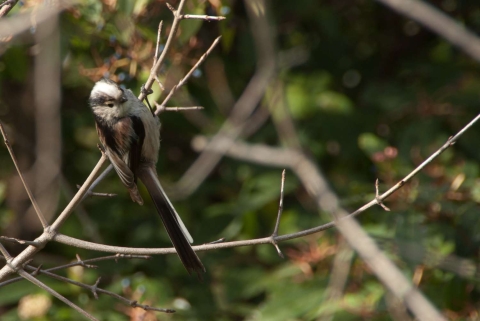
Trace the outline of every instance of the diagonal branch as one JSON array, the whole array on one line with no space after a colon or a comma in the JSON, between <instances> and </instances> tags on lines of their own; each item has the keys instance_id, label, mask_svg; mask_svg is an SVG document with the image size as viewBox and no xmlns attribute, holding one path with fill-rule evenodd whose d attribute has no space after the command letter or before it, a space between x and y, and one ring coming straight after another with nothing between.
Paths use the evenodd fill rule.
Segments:
<instances>
[{"instance_id":1,"label":"diagonal branch","mask_svg":"<svg viewBox=\"0 0 480 321\"><path fill-rule=\"evenodd\" d=\"M145 92L151 89L151 88L159 70L171 46L179 26L179 24L182 19L181 17L183 8L186 0L181 0L176 10L173 10L174 18L169 35L166 42L163 50L160 56L154 65L151 70L150 75L146 82L144 87L145 91L142 91L138 97L142 101L146 97ZM169 6L168 1L167 4Z\"/></svg>"},{"instance_id":2,"label":"diagonal branch","mask_svg":"<svg viewBox=\"0 0 480 321\"><path fill-rule=\"evenodd\" d=\"M458 47L463 51L476 60L480 62L480 38L476 36L473 32L467 29L461 24L426 2L419 0L376 0L379 2L389 7L402 15L410 18L418 22L447 40L450 43Z\"/></svg>"},{"instance_id":3,"label":"diagonal branch","mask_svg":"<svg viewBox=\"0 0 480 321\"><path fill-rule=\"evenodd\" d=\"M24 278L31 282L32 283L45 290L66 304L71 307L90 320L97 321L99 320L97 319L87 312L54 290L42 282L37 279L33 276L26 272L22 269L21 269L16 272L19 274Z\"/></svg>"},{"instance_id":4,"label":"diagonal branch","mask_svg":"<svg viewBox=\"0 0 480 321\"><path fill-rule=\"evenodd\" d=\"M12 268L19 268L28 260L32 258L34 254L41 250L54 236L57 230L68 217L75 208L82 200L92 182L106 160L106 156L102 154L102 156L99 161L86 180L74 197L59 216L50 227L45 228L44 232L35 241L39 246L34 246L30 245L11 261L9 265L4 266L0 271L0 280L4 279L4 278L15 271Z\"/></svg>"},{"instance_id":5,"label":"diagonal branch","mask_svg":"<svg viewBox=\"0 0 480 321\"><path fill-rule=\"evenodd\" d=\"M15 6L18 1L19 0L5 0L4 2L0 4L0 18L1 18L8 14L9 11Z\"/></svg>"},{"instance_id":6,"label":"diagonal branch","mask_svg":"<svg viewBox=\"0 0 480 321\"><path fill-rule=\"evenodd\" d=\"M32 204L39 219L41 223L43 228L46 228L48 225L47 221L40 208L27 183L26 182L24 177L18 165L18 162L11 146L3 125L0 121L0 131L3 137L6 146L10 154L12 160L18 173L24 187Z\"/></svg>"},{"instance_id":7,"label":"diagonal branch","mask_svg":"<svg viewBox=\"0 0 480 321\"><path fill-rule=\"evenodd\" d=\"M139 255L119 254L115 254L117 255L112 255L95 258L84 260L78 260L74 262L43 270L40 272L53 272L59 270L64 269L75 266L81 266L86 267L91 266L90 263L93 263L108 260L113 260L117 261L119 259L136 259L134 258L143 259L148 259L151 257L147 255ZM13 283L23 280L24 279L20 277L16 277L0 283L0 288Z\"/></svg>"},{"instance_id":8,"label":"diagonal branch","mask_svg":"<svg viewBox=\"0 0 480 321\"><path fill-rule=\"evenodd\" d=\"M148 310L167 313L174 313L176 310L168 309L151 307L147 305L143 305L134 300L130 300L113 292L98 287L99 281L100 283L100 278L98 278L94 285L90 285L67 278L48 271L36 268L32 266L26 266L25 268L32 271L36 274L42 274L57 280L72 284L85 289L91 291L95 298L98 299L98 293L104 294L114 298L121 301L127 305L134 307L139 307L147 311Z\"/></svg>"},{"instance_id":9,"label":"diagonal branch","mask_svg":"<svg viewBox=\"0 0 480 321\"><path fill-rule=\"evenodd\" d=\"M197 62L190 70L170 91L167 96L160 105L162 107L166 105L166 104L177 90L184 85L189 78L190 78L193 73L205 60L208 56L213 50L219 42L221 38L221 36L220 36L216 38L208 49L200 58ZM160 109L157 109L156 114L160 113Z\"/></svg>"}]
</instances>

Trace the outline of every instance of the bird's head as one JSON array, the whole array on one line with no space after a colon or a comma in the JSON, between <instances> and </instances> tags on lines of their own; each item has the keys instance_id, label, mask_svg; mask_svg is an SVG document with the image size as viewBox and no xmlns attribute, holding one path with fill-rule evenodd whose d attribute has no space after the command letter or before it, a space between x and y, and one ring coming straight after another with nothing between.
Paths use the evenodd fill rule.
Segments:
<instances>
[{"instance_id":1,"label":"bird's head","mask_svg":"<svg viewBox=\"0 0 480 321\"><path fill-rule=\"evenodd\" d=\"M89 99L89 104L93 111L96 115L107 119L113 117L117 118L127 116L129 104L127 104L128 100L128 96L125 90L120 87L116 82L106 78L103 78L96 83L92 90Z\"/></svg>"}]
</instances>

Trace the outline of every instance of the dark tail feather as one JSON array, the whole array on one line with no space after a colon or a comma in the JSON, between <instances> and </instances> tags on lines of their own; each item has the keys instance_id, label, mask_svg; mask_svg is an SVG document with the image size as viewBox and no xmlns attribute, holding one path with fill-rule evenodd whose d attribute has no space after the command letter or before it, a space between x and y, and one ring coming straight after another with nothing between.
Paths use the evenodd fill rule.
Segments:
<instances>
[{"instance_id":1,"label":"dark tail feather","mask_svg":"<svg viewBox=\"0 0 480 321\"><path fill-rule=\"evenodd\" d=\"M200 272L205 272L205 268L196 254L191 247L186 235L189 235L187 230L185 235L182 229L183 223L181 223L177 220L177 216L175 210L168 199L161 186L154 169L147 167L138 170L137 175L147 188L170 238L183 264L189 273L196 272L201 280L201 276Z\"/></svg>"}]
</instances>

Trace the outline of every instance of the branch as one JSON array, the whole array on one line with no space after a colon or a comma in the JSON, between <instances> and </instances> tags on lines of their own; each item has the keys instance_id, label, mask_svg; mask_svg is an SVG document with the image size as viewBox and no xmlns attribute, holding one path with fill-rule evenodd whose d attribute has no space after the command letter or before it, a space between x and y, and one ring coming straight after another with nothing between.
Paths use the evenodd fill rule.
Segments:
<instances>
[{"instance_id":1,"label":"branch","mask_svg":"<svg viewBox=\"0 0 480 321\"><path fill-rule=\"evenodd\" d=\"M205 108L201 106L183 107L166 107L159 104L155 102L155 103L158 113L159 114L163 112L174 112L187 111L202 110Z\"/></svg>"},{"instance_id":2,"label":"branch","mask_svg":"<svg viewBox=\"0 0 480 321\"><path fill-rule=\"evenodd\" d=\"M94 321L98 321L98 319L97 319L87 312L69 300L45 284L26 272L22 269L21 269L16 272L19 274L24 278L31 282L32 283L45 290L66 304L74 309L87 318Z\"/></svg>"},{"instance_id":3,"label":"branch","mask_svg":"<svg viewBox=\"0 0 480 321\"><path fill-rule=\"evenodd\" d=\"M4 2L0 4L0 18L1 18L8 14L9 11L15 6L18 1L19 0L5 0Z\"/></svg>"},{"instance_id":4,"label":"branch","mask_svg":"<svg viewBox=\"0 0 480 321\"><path fill-rule=\"evenodd\" d=\"M34 196L26 182L22 173L18 165L18 162L9 141L3 125L0 120L0 131L3 137L6 146L10 154L12 160L18 173L24 187L32 204L39 219L41 223L43 228L46 228L48 225L47 221L36 201Z\"/></svg>"},{"instance_id":5,"label":"branch","mask_svg":"<svg viewBox=\"0 0 480 321\"><path fill-rule=\"evenodd\" d=\"M418 0L376 0L379 2L389 7L402 15L410 18L418 22L435 33L446 39L450 43L456 46L476 60L480 62L480 39L472 32L467 29L462 25L428 3Z\"/></svg>"},{"instance_id":6,"label":"branch","mask_svg":"<svg viewBox=\"0 0 480 321\"><path fill-rule=\"evenodd\" d=\"M72 284L91 291L95 298L98 299L98 292L112 297L123 302L127 305L134 307L139 307L145 310L151 310L159 312L170 313L174 313L176 310L168 309L151 307L147 305L143 305L134 300L130 300L113 292L98 287L101 278L99 277L93 285L89 285L52 273L47 270L43 270L36 268L32 266L26 266L26 269L32 271L36 274L42 274L57 280Z\"/></svg>"},{"instance_id":7,"label":"branch","mask_svg":"<svg viewBox=\"0 0 480 321\"><path fill-rule=\"evenodd\" d=\"M189 78L190 78L193 73L205 60L208 56L213 50L219 42L221 38L221 36L220 36L216 38L208 49L200 58L197 62L183 78L171 89L167 96L160 105L161 106L165 106L166 104L177 90L184 85ZM160 113L160 109L157 109L156 114Z\"/></svg>"},{"instance_id":8,"label":"branch","mask_svg":"<svg viewBox=\"0 0 480 321\"><path fill-rule=\"evenodd\" d=\"M119 259L136 259L134 258L143 259L150 259L150 256L146 255L137 255L119 254L114 255L106 256L84 260L78 260L78 257L76 262L73 262L44 270L39 271L42 272L53 272L59 270L64 269L75 266L80 266L88 268L88 267L92 268L96 268L96 266L93 266L89 263L93 263L108 260L113 260L117 261ZM16 277L0 283L0 288L13 283L23 280L24 279L20 277Z\"/></svg>"},{"instance_id":9,"label":"branch","mask_svg":"<svg viewBox=\"0 0 480 321\"><path fill-rule=\"evenodd\" d=\"M32 258L34 254L41 250L48 242L52 240L57 230L68 217L76 206L80 203L88 189L88 188L92 183L95 177L106 160L106 156L102 154L102 156L97 164L90 174L87 179L78 192L51 226L47 227L44 231L35 241L39 246L34 246L30 245L11 261L9 265L4 266L0 271L0 280L3 280L7 276L19 268L28 260Z\"/></svg>"},{"instance_id":10,"label":"branch","mask_svg":"<svg viewBox=\"0 0 480 321\"><path fill-rule=\"evenodd\" d=\"M144 87L145 91L142 91L138 97L139 101L143 101L146 96L144 92L148 92L151 88L161 66L166 57L167 53L170 48L179 26L180 21L182 20L181 16L182 12L185 2L185 0L180 0L180 2L177 9L175 11L168 3L166 3L173 12L174 14L174 18L169 35L166 42L163 50L160 56L154 65L151 70L150 75L146 82Z\"/></svg>"},{"instance_id":11,"label":"branch","mask_svg":"<svg viewBox=\"0 0 480 321\"><path fill-rule=\"evenodd\" d=\"M117 196L117 194L111 193L104 193L94 192L90 190L91 188L88 189L85 195L87 197L97 196L95 197L105 197L110 198L108 197L113 197ZM75 186L79 189L81 186L82 185L77 185Z\"/></svg>"},{"instance_id":12,"label":"branch","mask_svg":"<svg viewBox=\"0 0 480 321\"><path fill-rule=\"evenodd\" d=\"M34 27L48 20L70 6L74 4L74 1L68 0L61 1L55 1L53 5L45 6L40 5L34 7L33 10L18 14L12 17L5 17L0 20L0 38L8 38L13 37Z\"/></svg>"},{"instance_id":13,"label":"branch","mask_svg":"<svg viewBox=\"0 0 480 321\"><path fill-rule=\"evenodd\" d=\"M275 72L275 68L276 64L274 50L274 36L265 14L267 14L269 10L256 10L261 6L265 6L265 1L247 1L245 2L251 23L251 27L255 42L255 46L257 54L257 68L242 94L233 107L228 118L209 144L220 145L224 137L234 140L238 138L241 132L241 129L248 121L253 112L262 98L267 87ZM204 150L176 184L175 191L178 197L186 197L195 191L198 187L210 174L220 161L229 146L222 144L220 149L214 152Z\"/></svg>"},{"instance_id":14,"label":"branch","mask_svg":"<svg viewBox=\"0 0 480 321\"><path fill-rule=\"evenodd\" d=\"M216 16L200 15L184 14L186 15L181 15L181 19L198 19L208 21L221 21L226 19L226 17L222 16Z\"/></svg>"},{"instance_id":15,"label":"branch","mask_svg":"<svg viewBox=\"0 0 480 321\"><path fill-rule=\"evenodd\" d=\"M93 182L95 177L107 159L107 157L103 154L99 161L90 174L82 186L78 191L74 197L59 216L54 222L49 229L53 232L56 232L60 226L64 223L73 210L83 199L88 191L90 186Z\"/></svg>"},{"instance_id":16,"label":"branch","mask_svg":"<svg viewBox=\"0 0 480 321\"><path fill-rule=\"evenodd\" d=\"M338 206L339 201L336 195L330 191L323 176L313 162L301 152L277 149L265 146L255 146L251 147L231 141L223 144L223 146L231 146L227 153L234 154L239 158L271 166L290 166L296 173L309 193L317 202L318 207L331 213L335 220L335 224L349 243L362 257L379 278L395 296L401 299L419 319L432 320L445 320L440 314L421 293L412 286L411 282L407 280L398 268L381 252L373 241L352 217L381 202L400 188L433 160L451 146L470 128L480 119L478 114L473 120L464 127L454 136L449 138L446 143L398 183L380 196L376 195L372 201L352 213L348 214ZM236 153L232 151L236 149Z\"/></svg>"}]
</instances>

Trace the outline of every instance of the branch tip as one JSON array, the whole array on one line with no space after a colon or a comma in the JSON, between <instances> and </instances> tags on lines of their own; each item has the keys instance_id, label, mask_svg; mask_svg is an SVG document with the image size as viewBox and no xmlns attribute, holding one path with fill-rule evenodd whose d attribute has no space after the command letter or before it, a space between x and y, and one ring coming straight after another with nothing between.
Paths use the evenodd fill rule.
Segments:
<instances>
[{"instance_id":1,"label":"branch tip","mask_svg":"<svg viewBox=\"0 0 480 321\"><path fill-rule=\"evenodd\" d=\"M223 243L225 240L225 238L223 237L219 239L218 240L207 243L204 244L214 244Z\"/></svg>"},{"instance_id":2,"label":"branch tip","mask_svg":"<svg viewBox=\"0 0 480 321\"><path fill-rule=\"evenodd\" d=\"M91 285L91 290L96 300L98 300L98 292L97 294L98 285L101 279L101 277L98 277L96 281L92 287Z\"/></svg>"},{"instance_id":3,"label":"branch tip","mask_svg":"<svg viewBox=\"0 0 480 321\"><path fill-rule=\"evenodd\" d=\"M40 247L40 245L38 242L32 241L23 240L11 237L1 236L0 235L0 240L9 241L7 242L15 243L23 245L30 245L36 247Z\"/></svg>"},{"instance_id":4,"label":"branch tip","mask_svg":"<svg viewBox=\"0 0 480 321\"><path fill-rule=\"evenodd\" d=\"M98 268L98 266L89 264L86 264L85 261L84 261L80 258L79 254L76 254L77 262L80 266L82 266L86 268L90 268L94 269Z\"/></svg>"},{"instance_id":5,"label":"branch tip","mask_svg":"<svg viewBox=\"0 0 480 321\"><path fill-rule=\"evenodd\" d=\"M175 8L168 2L166 2L166 5L170 11L172 11L173 14L176 15L176 11L177 12Z\"/></svg>"}]
</instances>

